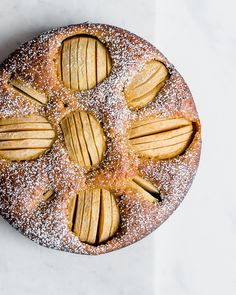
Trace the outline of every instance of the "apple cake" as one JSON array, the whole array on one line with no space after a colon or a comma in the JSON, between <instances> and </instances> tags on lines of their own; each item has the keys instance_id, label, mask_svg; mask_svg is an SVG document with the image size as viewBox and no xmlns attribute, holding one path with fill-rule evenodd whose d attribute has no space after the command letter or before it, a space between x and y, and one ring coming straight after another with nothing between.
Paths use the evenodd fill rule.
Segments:
<instances>
[{"instance_id":1,"label":"apple cake","mask_svg":"<svg viewBox=\"0 0 236 295\"><path fill-rule=\"evenodd\" d=\"M151 44L139 37L123 29L107 25L83 23L49 31L22 45L0 65L0 214L13 226L30 239L44 246L60 250L81 254L101 254L132 244L149 234L168 218L184 198L191 184L199 162L201 143L199 118L189 88L174 66Z\"/></svg>"}]
</instances>

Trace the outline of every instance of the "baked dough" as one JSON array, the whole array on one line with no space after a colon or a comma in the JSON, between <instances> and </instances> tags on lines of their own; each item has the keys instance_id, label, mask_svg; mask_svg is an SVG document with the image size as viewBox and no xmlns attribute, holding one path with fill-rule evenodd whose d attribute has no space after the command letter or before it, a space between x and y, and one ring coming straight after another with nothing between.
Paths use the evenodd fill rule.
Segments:
<instances>
[{"instance_id":1,"label":"baked dough","mask_svg":"<svg viewBox=\"0 0 236 295\"><path fill-rule=\"evenodd\" d=\"M81 254L100 254L121 248L140 240L164 222L178 206L189 189L198 165L201 145L200 124L192 96L186 83L171 63L151 44L139 37L123 29L106 25L85 23L48 31L24 44L6 59L0 67L0 214L13 226L32 240L44 246L60 250Z\"/></svg>"}]
</instances>

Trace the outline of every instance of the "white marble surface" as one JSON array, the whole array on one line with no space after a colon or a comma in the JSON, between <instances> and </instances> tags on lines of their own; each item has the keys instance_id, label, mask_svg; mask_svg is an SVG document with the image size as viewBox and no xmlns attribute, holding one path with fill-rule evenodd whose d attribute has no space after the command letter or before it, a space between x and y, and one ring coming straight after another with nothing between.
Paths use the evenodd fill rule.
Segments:
<instances>
[{"instance_id":1,"label":"white marble surface","mask_svg":"<svg viewBox=\"0 0 236 295\"><path fill-rule=\"evenodd\" d=\"M62 295L66 294L77 295L107 294L118 295L200 295L210 294L219 295L223 294L232 295L236 294L236 220L235 157L235 90L236 42L235 32L236 22L234 1L204 0L135 0L131 1L99 0L65 0L0 0L0 60L4 59L17 45L43 31L58 26L85 21L93 21L114 24L131 30L151 41L172 61L185 78L193 93L203 125L203 149L199 172L187 197L175 214L152 235L134 245L114 253L97 257L85 257L49 250L38 246L19 234L0 218L0 295L24 295Z\"/></svg>"}]
</instances>

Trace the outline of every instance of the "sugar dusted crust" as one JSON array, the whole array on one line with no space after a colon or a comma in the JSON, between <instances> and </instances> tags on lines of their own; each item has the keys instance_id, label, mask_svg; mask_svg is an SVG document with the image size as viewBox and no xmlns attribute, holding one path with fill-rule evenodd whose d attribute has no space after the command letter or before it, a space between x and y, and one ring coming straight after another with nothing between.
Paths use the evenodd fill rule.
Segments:
<instances>
[{"instance_id":1,"label":"sugar dusted crust","mask_svg":"<svg viewBox=\"0 0 236 295\"><path fill-rule=\"evenodd\" d=\"M73 253L94 255L109 252L129 245L141 239L154 230L169 217L182 201L190 186L198 166L201 146L200 125L196 109L188 86L172 64L151 44L131 33L122 29L106 25L85 23L57 29L47 32L24 44L6 59L0 68L0 118L21 117L32 115L40 115L46 118L56 132L56 138L51 148L35 160L17 162L0 159L0 214L12 225L32 240L44 246ZM112 62L112 67L110 75L93 89L82 91L75 91L65 86L58 76L57 61L61 45L65 39L77 35L89 35L98 38L108 49ZM101 188L111 191L116 198L121 218L119 230L114 237L102 244L95 246L83 242L68 228L68 204L74 193L93 188ZM152 117L158 118L184 118L194 123L195 132L193 140L184 153L173 158L161 160L138 156L130 147L128 140L128 131L133 122ZM76 110L90 112L102 126L107 142L107 149L100 164L87 169L70 160L65 144L60 124L63 118ZM125 98L124 90L143 65L150 60L158 60L166 66L170 75L164 86L153 101L144 107L137 110L130 109ZM142 175L158 187L163 202L149 202L130 188L129 183L136 174ZM15 92L10 82L13 76L48 98L47 104L38 105ZM44 202L42 195L49 190L54 190L54 198Z\"/></svg>"}]
</instances>

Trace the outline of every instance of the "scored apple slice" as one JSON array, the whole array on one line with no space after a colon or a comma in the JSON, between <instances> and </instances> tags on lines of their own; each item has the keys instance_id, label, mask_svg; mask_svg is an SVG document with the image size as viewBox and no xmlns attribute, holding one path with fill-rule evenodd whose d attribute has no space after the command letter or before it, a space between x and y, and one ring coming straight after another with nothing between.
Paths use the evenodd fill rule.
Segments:
<instances>
[{"instance_id":1,"label":"scored apple slice","mask_svg":"<svg viewBox=\"0 0 236 295\"><path fill-rule=\"evenodd\" d=\"M69 121L68 118L64 118L64 119L61 124L62 129L65 141L66 146L69 154L72 161L77 161L77 156L76 158L75 150L73 145L72 134L70 127Z\"/></svg>"},{"instance_id":2,"label":"scored apple slice","mask_svg":"<svg viewBox=\"0 0 236 295\"><path fill-rule=\"evenodd\" d=\"M101 209L99 227L99 237L98 242L101 243L105 241L109 238L110 234L112 219L112 211L111 196L110 192L106 190L102 190L101 201Z\"/></svg>"},{"instance_id":3,"label":"scored apple slice","mask_svg":"<svg viewBox=\"0 0 236 295\"><path fill-rule=\"evenodd\" d=\"M143 107L153 100L164 85L165 81L168 79L169 75L168 71L164 64L160 62L155 60L151 60L145 64L143 68L138 72L129 85L125 91L125 95L127 100L128 105L132 108L139 108Z\"/></svg>"},{"instance_id":4,"label":"scored apple slice","mask_svg":"<svg viewBox=\"0 0 236 295\"><path fill-rule=\"evenodd\" d=\"M98 233L98 243L102 243L107 241L109 238L113 237L118 230L120 222L120 212L114 196L108 191L104 189L101 190L100 209L100 215Z\"/></svg>"},{"instance_id":5,"label":"scored apple slice","mask_svg":"<svg viewBox=\"0 0 236 295\"><path fill-rule=\"evenodd\" d=\"M53 198L54 191L51 189L50 189L44 193L42 197L42 200L45 201L49 200L52 196Z\"/></svg>"},{"instance_id":6,"label":"scored apple slice","mask_svg":"<svg viewBox=\"0 0 236 295\"><path fill-rule=\"evenodd\" d=\"M118 231L120 220L120 213L114 197L110 192L104 189L96 189L92 190L87 190L79 193L77 197L73 197L70 201L68 207L68 223L69 229L73 231L77 235L81 241L94 245L99 244L105 242L110 238Z\"/></svg>"},{"instance_id":7,"label":"scored apple slice","mask_svg":"<svg viewBox=\"0 0 236 295\"><path fill-rule=\"evenodd\" d=\"M70 40L66 40L63 44L62 53L61 62L62 78L64 82L67 87L70 87Z\"/></svg>"},{"instance_id":8,"label":"scored apple slice","mask_svg":"<svg viewBox=\"0 0 236 295\"><path fill-rule=\"evenodd\" d=\"M134 177L133 180L135 182L144 189L150 193L157 194L159 193L157 189L149 180L145 179L138 175Z\"/></svg>"},{"instance_id":9,"label":"scored apple slice","mask_svg":"<svg viewBox=\"0 0 236 295\"><path fill-rule=\"evenodd\" d=\"M15 78L14 78L10 80L9 84L12 85L12 86L17 93L22 95L28 99L40 105L45 104L47 103L48 99L45 94L42 93L36 90L32 87L28 85L19 79Z\"/></svg>"},{"instance_id":10,"label":"scored apple slice","mask_svg":"<svg viewBox=\"0 0 236 295\"><path fill-rule=\"evenodd\" d=\"M100 160L102 159L104 151L105 151L106 147L103 130L102 129L101 127L95 119L91 114L89 114L89 118L92 132L94 141L96 148L99 159Z\"/></svg>"},{"instance_id":11,"label":"scored apple slice","mask_svg":"<svg viewBox=\"0 0 236 295\"><path fill-rule=\"evenodd\" d=\"M22 117L10 117L6 119L7 118L0 118L0 126L14 124L31 123L48 123L48 121L43 117L39 115L32 115L34 116Z\"/></svg>"},{"instance_id":12,"label":"scored apple slice","mask_svg":"<svg viewBox=\"0 0 236 295\"><path fill-rule=\"evenodd\" d=\"M79 236L81 241L87 242L88 241L88 237L90 225L92 209L92 191L88 190L89 191L85 191L85 198L84 203L83 216L82 221L80 234Z\"/></svg>"},{"instance_id":13,"label":"scored apple slice","mask_svg":"<svg viewBox=\"0 0 236 295\"><path fill-rule=\"evenodd\" d=\"M136 138L142 136L158 133L175 129L179 127L187 126L192 124L190 121L183 118L148 118L148 119L140 121L138 121L132 124L132 126L130 134L130 138Z\"/></svg>"},{"instance_id":14,"label":"scored apple slice","mask_svg":"<svg viewBox=\"0 0 236 295\"><path fill-rule=\"evenodd\" d=\"M87 88L85 89L90 89L96 86L97 85L96 72L96 43L97 41L93 38L88 38L87 43L88 41L87 47L86 66L87 68L86 67Z\"/></svg>"},{"instance_id":15,"label":"scored apple slice","mask_svg":"<svg viewBox=\"0 0 236 295\"><path fill-rule=\"evenodd\" d=\"M74 217L74 221L73 228L72 228L74 232L77 236L80 236L82 224L83 219L83 215L85 200L85 193L86 192L82 191L78 193L77 200L77 206L75 207L75 211L73 213ZM72 207L69 207L69 211L71 208ZM69 217L71 214L70 212Z\"/></svg>"},{"instance_id":16,"label":"scored apple slice","mask_svg":"<svg viewBox=\"0 0 236 295\"><path fill-rule=\"evenodd\" d=\"M83 111L77 111L70 114L63 119L61 125L65 140L66 145L70 159L79 163L83 167L90 167L98 164L101 160L105 151L106 146L105 141L105 137L102 129L100 125L97 121L92 115L87 113Z\"/></svg>"},{"instance_id":17,"label":"scored apple slice","mask_svg":"<svg viewBox=\"0 0 236 295\"><path fill-rule=\"evenodd\" d=\"M77 38L72 38L70 41L70 63L68 66L68 70L70 70L70 86L71 88L76 90L79 89L79 82L78 63L78 47L79 39Z\"/></svg>"},{"instance_id":18,"label":"scored apple slice","mask_svg":"<svg viewBox=\"0 0 236 295\"><path fill-rule=\"evenodd\" d=\"M79 39L78 52L78 70L79 76L78 74L79 82L79 90L84 90L88 89L87 76L87 50L88 38L84 37L82 37Z\"/></svg>"},{"instance_id":19,"label":"scored apple slice","mask_svg":"<svg viewBox=\"0 0 236 295\"><path fill-rule=\"evenodd\" d=\"M81 120L80 112L78 111L76 112L74 112L73 115L76 125L77 136L79 141L82 155L84 163L83 166L86 167L90 167L91 165L91 160L89 154L87 144L84 135L83 126Z\"/></svg>"},{"instance_id":20,"label":"scored apple slice","mask_svg":"<svg viewBox=\"0 0 236 295\"><path fill-rule=\"evenodd\" d=\"M194 131L192 122L187 120L183 118L167 118L165 119L153 119L136 122L131 128L130 133L129 140L134 150L141 155L151 157L155 157L159 159L166 159L171 158L183 153L191 143Z\"/></svg>"},{"instance_id":21,"label":"scored apple slice","mask_svg":"<svg viewBox=\"0 0 236 295\"><path fill-rule=\"evenodd\" d=\"M101 191L100 189L96 189L92 191L92 208L90 224L88 236L87 241L90 244L95 244L96 242L97 237L99 220L100 210L100 205Z\"/></svg>"},{"instance_id":22,"label":"scored apple slice","mask_svg":"<svg viewBox=\"0 0 236 295\"><path fill-rule=\"evenodd\" d=\"M81 91L82 90L87 90L93 88L98 84L104 80L110 73L111 69L111 59L108 51L104 45L100 41L93 37L81 36L76 36L71 38L64 40L61 48L58 55L57 65L58 75L62 80L66 86L72 89Z\"/></svg>"},{"instance_id":23,"label":"scored apple slice","mask_svg":"<svg viewBox=\"0 0 236 295\"><path fill-rule=\"evenodd\" d=\"M116 203L115 197L112 195L111 194L111 199L112 215L112 220L111 224L110 235L108 236L113 237L118 230L120 222L120 212L118 207Z\"/></svg>"},{"instance_id":24,"label":"scored apple slice","mask_svg":"<svg viewBox=\"0 0 236 295\"><path fill-rule=\"evenodd\" d=\"M55 132L52 127L50 123L44 118L40 116L36 115L26 117L8 118L0 118L0 157L13 161L32 160L38 157L49 148L50 148L53 143L55 136Z\"/></svg>"},{"instance_id":25,"label":"scored apple slice","mask_svg":"<svg viewBox=\"0 0 236 295\"><path fill-rule=\"evenodd\" d=\"M69 203L68 212L68 217L69 221L68 225L70 229L72 229L75 216L76 208L77 198L78 198L76 194L74 194L71 198Z\"/></svg>"},{"instance_id":26,"label":"scored apple slice","mask_svg":"<svg viewBox=\"0 0 236 295\"><path fill-rule=\"evenodd\" d=\"M82 166L84 165L84 161L80 144L79 139L77 135L76 121L75 120L74 116L72 115L73 116L68 116L67 120L68 126L69 124L70 134L70 139L72 143L73 153L73 154L75 157L75 161L76 161Z\"/></svg>"},{"instance_id":27,"label":"scored apple slice","mask_svg":"<svg viewBox=\"0 0 236 295\"><path fill-rule=\"evenodd\" d=\"M91 164L93 165L95 165L100 162L99 161L98 153L96 147L96 145L94 139L90 122L88 115L86 112L80 112L80 115L83 128L84 136L87 146L88 151L91 159Z\"/></svg>"},{"instance_id":28,"label":"scored apple slice","mask_svg":"<svg viewBox=\"0 0 236 295\"><path fill-rule=\"evenodd\" d=\"M136 191L141 195L142 195L145 200L152 202L157 202L161 200L160 194L158 190L149 180L143 178L143 177L136 175L138 176L135 176L129 185L132 189Z\"/></svg>"}]
</instances>

